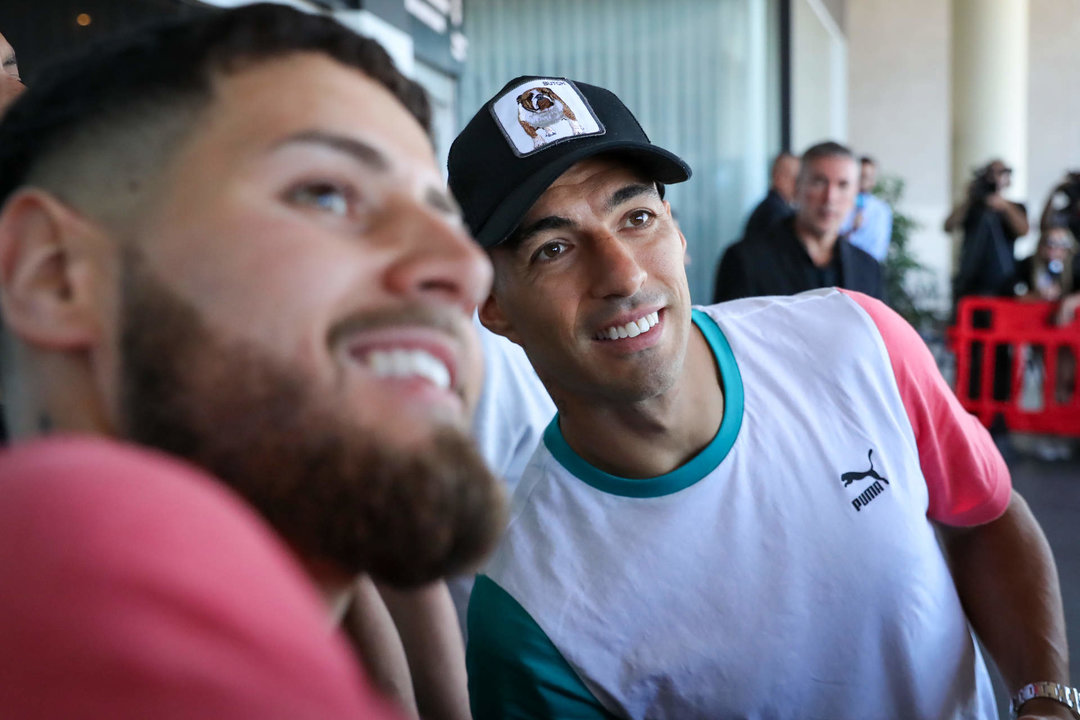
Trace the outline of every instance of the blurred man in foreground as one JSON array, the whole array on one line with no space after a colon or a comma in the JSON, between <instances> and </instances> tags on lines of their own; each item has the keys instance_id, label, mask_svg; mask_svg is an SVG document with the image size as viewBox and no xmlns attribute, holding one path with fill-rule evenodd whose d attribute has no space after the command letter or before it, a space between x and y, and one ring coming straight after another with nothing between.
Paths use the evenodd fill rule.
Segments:
<instances>
[{"instance_id":1,"label":"blurred man in foreground","mask_svg":"<svg viewBox=\"0 0 1080 720\"><path fill-rule=\"evenodd\" d=\"M330 603L342 607L360 575L408 589L472 567L496 538L502 515L501 489L486 469L469 436L469 417L482 374L471 315L490 285L490 265L463 229L456 206L445 190L426 131L429 114L421 89L398 72L382 48L332 21L275 5L261 4L167 25L95 50L44 75L12 106L0 125L0 296L3 312L3 382L10 430L26 459L44 436L83 433L151 447L204 468L257 509L295 551ZM359 648L368 663L381 649L370 643Z\"/></svg>"}]
</instances>

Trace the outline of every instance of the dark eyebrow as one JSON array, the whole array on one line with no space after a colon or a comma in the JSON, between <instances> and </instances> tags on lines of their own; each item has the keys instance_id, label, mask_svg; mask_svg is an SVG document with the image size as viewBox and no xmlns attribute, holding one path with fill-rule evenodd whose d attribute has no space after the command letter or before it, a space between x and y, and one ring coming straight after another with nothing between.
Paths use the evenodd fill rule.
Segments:
<instances>
[{"instance_id":1,"label":"dark eyebrow","mask_svg":"<svg viewBox=\"0 0 1080 720\"><path fill-rule=\"evenodd\" d=\"M541 218L530 224L519 227L510 237L504 245L515 248L520 246L533 236L544 231L565 229L574 227L576 223L564 217L554 215ZM609 212L631 199L646 194L659 195L655 184L642 184L629 185L621 188L612 194L605 204L605 211Z\"/></svg>"},{"instance_id":2,"label":"dark eyebrow","mask_svg":"<svg viewBox=\"0 0 1080 720\"><path fill-rule=\"evenodd\" d=\"M567 218L553 215L541 218L531 224L519 227L508 240L506 244L507 247L518 248L533 236L540 233L551 230L559 230L574 227L575 223Z\"/></svg>"},{"instance_id":3,"label":"dark eyebrow","mask_svg":"<svg viewBox=\"0 0 1080 720\"><path fill-rule=\"evenodd\" d=\"M611 211L627 201L644 194L659 195L654 184L632 184L615 191L606 203L606 210Z\"/></svg>"},{"instance_id":4,"label":"dark eyebrow","mask_svg":"<svg viewBox=\"0 0 1080 720\"><path fill-rule=\"evenodd\" d=\"M325 146L348 155L361 163L379 171L387 171L390 167L389 162L384 154L375 148L362 141L352 138L322 131L312 130L301 132L290 136L278 143L277 147L295 144L313 144Z\"/></svg>"}]
</instances>

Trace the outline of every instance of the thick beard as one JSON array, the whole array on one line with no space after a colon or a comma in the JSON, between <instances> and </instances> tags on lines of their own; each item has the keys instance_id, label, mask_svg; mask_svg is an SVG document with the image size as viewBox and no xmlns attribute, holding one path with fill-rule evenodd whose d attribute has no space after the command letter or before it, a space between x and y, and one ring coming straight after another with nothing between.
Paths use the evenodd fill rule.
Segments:
<instances>
[{"instance_id":1,"label":"thick beard","mask_svg":"<svg viewBox=\"0 0 1080 720\"><path fill-rule=\"evenodd\" d=\"M313 382L271 359L250 343L228 342L209 330L195 309L151 278L133 253L125 258L121 383L121 416L128 439L180 456L208 470L249 501L306 560L325 560L348 574L365 572L393 586L413 586L471 569L490 551L504 524L505 502L501 484L495 479L464 430L448 426L436 432L426 448L397 448L375 431L363 428L333 410L333 398L316 398Z\"/></svg>"}]
</instances>

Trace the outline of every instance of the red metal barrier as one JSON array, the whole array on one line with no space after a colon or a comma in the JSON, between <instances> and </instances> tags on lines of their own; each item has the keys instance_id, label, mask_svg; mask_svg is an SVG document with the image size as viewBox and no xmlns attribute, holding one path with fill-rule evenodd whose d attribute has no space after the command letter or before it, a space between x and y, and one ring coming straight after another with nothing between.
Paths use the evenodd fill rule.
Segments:
<instances>
[{"instance_id":1,"label":"red metal barrier","mask_svg":"<svg viewBox=\"0 0 1080 720\"><path fill-rule=\"evenodd\" d=\"M958 306L956 325L946 333L950 348L956 355L955 391L963 406L988 426L1000 414L1010 430L1080 437L1080 394L1076 381L1076 361L1080 356L1080 315L1064 327L1053 326L1052 319L1058 303L1021 301L1010 299L968 297L961 300Z\"/></svg>"}]
</instances>

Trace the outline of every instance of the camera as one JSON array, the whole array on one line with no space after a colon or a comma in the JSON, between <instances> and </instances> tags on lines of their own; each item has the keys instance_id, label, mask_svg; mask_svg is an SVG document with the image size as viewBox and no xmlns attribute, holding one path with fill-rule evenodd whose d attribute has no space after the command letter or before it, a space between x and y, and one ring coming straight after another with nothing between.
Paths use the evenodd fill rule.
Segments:
<instances>
[{"instance_id":1,"label":"camera","mask_svg":"<svg viewBox=\"0 0 1080 720\"><path fill-rule=\"evenodd\" d=\"M999 179L992 166L988 166L975 171L974 176L971 182L969 191L971 200L973 204L982 203L986 198L995 193L1000 189L999 184Z\"/></svg>"}]
</instances>

